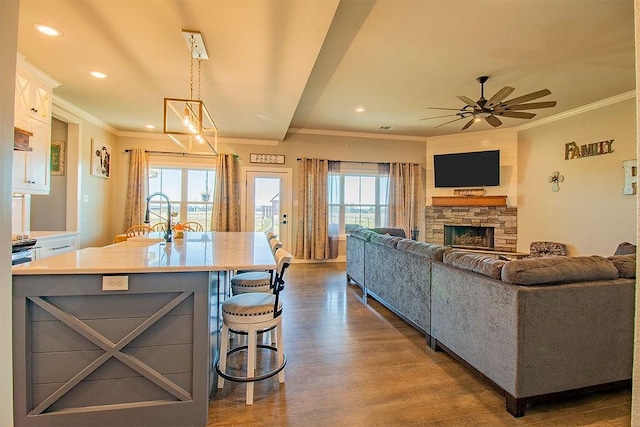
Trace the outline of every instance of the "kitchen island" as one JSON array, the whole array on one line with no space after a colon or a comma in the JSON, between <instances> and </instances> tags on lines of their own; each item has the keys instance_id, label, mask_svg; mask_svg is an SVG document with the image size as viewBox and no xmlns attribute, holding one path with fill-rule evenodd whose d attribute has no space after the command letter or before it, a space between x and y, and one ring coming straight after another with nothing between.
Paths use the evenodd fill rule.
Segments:
<instances>
[{"instance_id":1,"label":"kitchen island","mask_svg":"<svg viewBox=\"0 0 640 427\"><path fill-rule=\"evenodd\" d=\"M87 248L13 267L13 297L14 419L16 425L36 426L141 425L204 426L207 420L209 396L214 379L220 317L219 307L226 294L229 272L238 269L275 269L274 258L263 233L187 232L185 238L166 243L153 236L99 248Z\"/></svg>"}]
</instances>

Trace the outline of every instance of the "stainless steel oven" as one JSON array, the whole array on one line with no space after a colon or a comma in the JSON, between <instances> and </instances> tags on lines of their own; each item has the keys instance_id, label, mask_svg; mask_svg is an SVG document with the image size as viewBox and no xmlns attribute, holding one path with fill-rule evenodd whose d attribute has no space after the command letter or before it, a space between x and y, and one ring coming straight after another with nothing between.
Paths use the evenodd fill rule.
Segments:
<instances>
[{"instance_id":1,"label":"stainless steel oven","mask_svg":"<svg viewBox=\"0 0 640 427\"><path fill-rule=\"evenodd\" d=\"M22 240L12 241L12 265L16 265L32 261L34 248L37 242L35 239L24 239Z\"/></svg>"}]
</instances>

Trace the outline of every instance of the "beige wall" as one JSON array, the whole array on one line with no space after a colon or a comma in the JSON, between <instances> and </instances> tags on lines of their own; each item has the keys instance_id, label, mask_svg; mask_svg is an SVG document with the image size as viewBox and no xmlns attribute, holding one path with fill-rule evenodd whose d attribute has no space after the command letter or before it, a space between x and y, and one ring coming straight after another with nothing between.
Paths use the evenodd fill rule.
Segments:
<instances>
[{"instance_id":1,"label":"beige wall","mask_svg":"<svg viewBox=\"0 0 640 427\"><path fill-rule=\"evenodd\" d=\"M276 145L266 145L242 143L233 143L231 139L219 141L219 151L239 155L241 167L257 166L249 162L250 153L285 154L285 165L260 165L270 168L287 168L293 170L293 184L291 200L297 200L297 157L314 157L335 160L367 162L418 162L424 164L425 156L424 141L413 141L332 135L298 134L290 134L285 140ZM118 137L117 164L113 226L118 232L122 232L124 220L124 209L126 193L126 178L128 171L128 155L123 151L132 148L142 148L146 150L167 151L178 151L175 144L162 134L154 139L131 137ZM291 236L295 240L297 229L297 215L294 207L290 222L293 226Z\"/></svg>"},{"instance_id":2,"label":"beige wall","mask_svg":"<svg viewBox=\"0 0 640 427\"><path fill-rule=\"evenodd\" d=\"M637 380L640 378L640 362L639 358L640 352L640 293L636 291L636 299L635 310L636 314L635 321L635 332L634 363L632 377L633 386L632 395L632 406L631 410L632 416L632 426L640 426L640 381ZM636 144L636 153L640 151L640 127L637 126L640 121L640 96L638 96L638 87L640 87L640 0L634 0L635 24L636 73L636 114L634 118L636 122L636 130L634 136ZM636 210L636 225L640 220L640 211ZM636 227L636 234L640 238L640 232Z\"/></svg>"},{"instance_id":3,"label":"beige wall","mask_svg":"<svg viewBox=\"0 0 640 427\"><path fill-rule=\"evenodd\" d=\"M33 231L51 231L66 230L66 222L67 176L66 172L65 175L51 175L50 180L50 191L48 195L36 195L31 197L30 222L30 229ZM51 141L57 141L64 142L67 147L68 124L52 118Z\"/></svg>"},{"instance_id":4,"label":"beige wall","mask_svg":"<svg viewBox=\"0 0 640 427\"><path fill-rule=\"evenodd\" d=\"M518 159L517 131L511 128L495 130L463 133L458 134L427 138L426 153L426 187L427 205L431 205L433 196L453 196L453 188L434 188L434 177L433 156L439 154L445 154L475 151L500 150L500 186L490 187L485 188L485 195L506 195L508 206L517 206L517 191Z\"/></svg>"},{"instance_id":5,"label":"beige wall","mask_svg":"<svg viewBox=\"0 0 640 427\"><path fill-rule=\"evenodd\" d=\"M19 1L2 0L0 4L0 62L2 69L0 73L0 138L3 142L0 146L0 239L4 242L9 241L11 237L11 198L12 176L13 146L9 141L13 141L14 113L15 73L17 46L17 30L19 6ZM9 245L3 244L0 248L0 426L13 426L12 340L12 301L11 278L11 264L9 260Z\"/></svg>"},{"instance_id":6,"label":"beige wall","mask_svg":"<svg viewBox=\"0 0 640 427\"><path fill-rule=\"evenodd\" d=\"M622 195L624 180L622 161L636 158L636 120L635 99L630 99L615 104L519 132L518 137L518 251L527 251L530 241L547 240L567 243L572 255L612 255L620 241L636 242L636 195ZM614 153L569 160L565 160L565 144L574 141L579 145L614 139ZM558 171L565 177L558 192L552 192L548 178L554 171Z\"/></svg>"}]
</instances>

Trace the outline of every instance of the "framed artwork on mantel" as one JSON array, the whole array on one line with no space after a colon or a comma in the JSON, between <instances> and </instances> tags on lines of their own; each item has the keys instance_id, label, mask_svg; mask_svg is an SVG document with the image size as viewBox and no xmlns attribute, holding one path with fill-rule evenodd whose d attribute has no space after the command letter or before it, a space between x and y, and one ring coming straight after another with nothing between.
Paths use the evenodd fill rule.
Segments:
<instances>
[{"instance_id":1,"label":"framed artwork on mantel","mask_svg":"<svg viewBox=\"0 0 640 427\"><path fill-rule=\"evenodd\" d=\"M65 176L65 142L61 141L51 141L50 166L50 171L51 175L56 176Z\"/></svg>"},{"instance_id":2,"label":"framed artwork on mantel","mask_svg":"<svg viewBox=\"0 0 640 427\"><path fill-rule=\"evenodd\" d=\"M110 172L110 164L111 148L110 146L95 139L92 139L91 169L91 174L95 176L109 178Z\"/></svg>"}]
</instances>

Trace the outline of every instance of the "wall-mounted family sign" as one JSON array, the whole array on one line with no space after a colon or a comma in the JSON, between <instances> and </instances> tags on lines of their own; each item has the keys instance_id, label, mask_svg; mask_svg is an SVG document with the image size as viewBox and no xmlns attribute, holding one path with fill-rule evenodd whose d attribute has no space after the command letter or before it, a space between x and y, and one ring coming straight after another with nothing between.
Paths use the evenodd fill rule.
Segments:
<instances>
[{"instance_id":1,"label":"wall-mounted family sign","mask_svg":"<svg viewBox=\"0 0 640 427\"><path fill-rule=\"evenodd\" d=\"M578 146L575 142L572 142L565 144L565 160L581 158L612 153L614 151L612 147L614 140L612 139Z\"/></svg>"},{"instance_id":2,"label":"wall-mounted family sign","mask_svg":"<svg viewBox=\"0 0 640 427\"><path fill-rule=\"evenodd\" d=\"M624 177L624 183L623 194L627 195L631 195L636 194L638 178L637 161L636 159L623 161Z\"/></svg>"}]
</instances>

